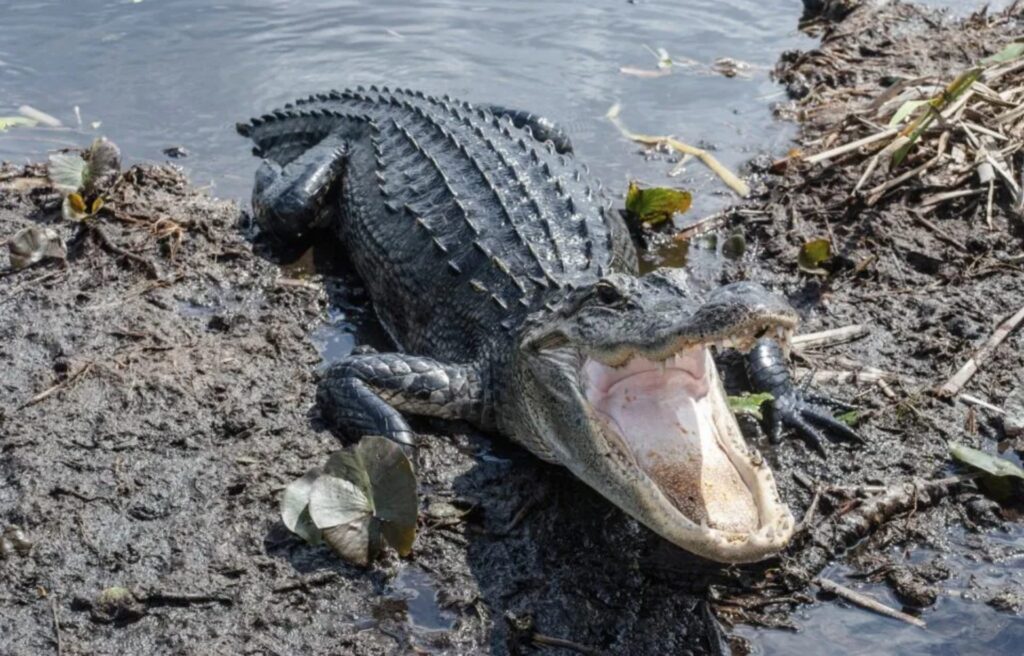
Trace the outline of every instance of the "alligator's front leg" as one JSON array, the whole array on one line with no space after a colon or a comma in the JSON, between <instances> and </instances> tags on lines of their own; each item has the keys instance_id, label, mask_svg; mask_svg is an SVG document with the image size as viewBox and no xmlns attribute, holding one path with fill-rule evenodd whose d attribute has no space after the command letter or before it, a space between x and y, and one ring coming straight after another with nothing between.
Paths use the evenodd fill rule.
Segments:
<instances>
[{"instance_id":1,"label":"alligator's front leg","mask_svg":"<svg viewBox=\"0 0 1024 656\"><path fill-rule=\"evenodd\" d=\"M481 378L475 365L445 364L433 359L400 353L373 353L352 356L332 366L318 388L318 402L325 417L332 422L334 429L346 438L355 439L365 435L380 435L407 445L415 445L414 433L400 412L450 419L460 419L479 423L484 412Z\"/></svg>"},{"instance_id":2,"label":"alligator's front leg","mask_svg":"<svg viewBox=\"0 0 1024 656\"><path fill-rule=\"evenodd\" d=\"M847 425L835 419L827 406L848 410L853 408L846 404L821 395L809 393L793 385L782 351L777 343L770 339L760 339L747 357L748 378L756 391L772 393L773 398L766 417L769 439L775 444L781 440L783 426L795 428L820 453L825 454L822 429L854 441L863 442L862 438Z\"/></svg>"}]
</instances>

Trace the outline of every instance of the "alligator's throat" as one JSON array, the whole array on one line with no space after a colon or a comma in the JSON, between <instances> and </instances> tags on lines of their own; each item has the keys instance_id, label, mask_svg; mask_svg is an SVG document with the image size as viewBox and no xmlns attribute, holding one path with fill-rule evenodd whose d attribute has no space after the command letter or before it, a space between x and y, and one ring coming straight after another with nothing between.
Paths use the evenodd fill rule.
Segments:
<instances>
[{"instance_id":1,"label":"alligator's throat","mask_svg":"<svg viewBox=\"0 0 1024 656\"><path fill-rule=\"evenodd\" d=\"M748 462L747 454L733 449L735 420L730 412L709 351L705 346L695 346L660 362L635 355L627 365L615 368L590 359L586 366L588 400L613 434L619 437L636 459L638 465L682 514L696 524L726 532L749 533L757 531L760 523L757 495L741 472Z\"/></svg>"}]
</instances>

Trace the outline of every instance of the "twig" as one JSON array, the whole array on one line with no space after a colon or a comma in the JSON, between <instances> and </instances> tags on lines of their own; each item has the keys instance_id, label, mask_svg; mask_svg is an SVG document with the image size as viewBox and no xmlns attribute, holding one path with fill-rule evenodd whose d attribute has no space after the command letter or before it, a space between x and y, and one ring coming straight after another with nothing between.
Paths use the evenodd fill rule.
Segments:
<instances>
[{"instance_id":1,"label":"twig","mask_svg":"<svg viewBox=\"0 0 1024 656\"><path fill-rule=\"evenodd\" d=\"M793 535L797 535L803 532L810 524L812 522L818 507L822 493L820 486L816 486L814 490L814 494L811 502L803 517L794 528Z\"/></svg>"},{"instance_id":2,"label":"twig","mask_svg":"<svg viewBox=\"0 0 1024 656\"><path fill-rule=\"evenodd\" d=\"M898 397L888 384L885 379L880 378L876 382L877 385L882 391L885 396L890 399L895 399Z\"/></svg>"},{"instance_id":3,"label":"twig","mask_svg":"<svg viewBox=\"0 0 1024 656\"><path fill-rule=\"evenodd\" d=\"M866 192L868 196L866 203L869 207L875 205L885 193L906 181L922 174L944 158L949 132L944 132L940 137L936 155L922 164L902 174L871 189Z\"/></svg>"},{"instance_id":4,"label":"twig","mask_svg":"<svg viewBox=\"0 0 1024 656\"><path fill-rule=\"evenodd\" d=\"M90 361L81 367L74 373L61 382L57 383L37 394L17 408L18 411L39 403L61 390L69 387L76 383L79 379L91 370L96 362Z\"/></svg>"},{"instance_id":5,"label":"twig","mask_svg":"<svg viewBox=\"0 0 1024 656\"><path fill-rule=\"evenodd\" d=\"M57 605L55 596L50 596L50 607L52 616L52 620L55 637L57 655L62 656L63 652L63 648L61 630L58 614Z\"/></svg>"},{"instance_id":6,"label":"twig","mask_svg":"<svg viewBox=\"0 0 1024 656\"><path fill-rule=\"evenodd\" d=\"M867 326L858 324L812 333L797 335L791 339L792 346L798 350L810 347L831 345L850 341L865 336L870 332Z\"/></svg>"},{"instance_id":7,"label":"twig","mask_svg":"<svg viewBox=\"0 0 1024 656\"><path fill-rule=\"evenodd\" d=\"M841 597L861 607L891 618L897 619L921 628L926 626L925 621L885 605L875 599L835 582L818 576L814 581L822 590Z\"/></svg>"},{"instance_id":8,"label":"twig","mask_svg":"<svg viewBox=\"0 0 1024 656\"><path fill-rule=\"evenodd\" d=\"M816 383L867 384L875 384L880 381L897 378L894 374L868 367L862 369L851 371L827 370L813 370L812 382ZM811 373L809 370L799 368L793 373L799 377Z\"/></svg>"},{"instance_id":9,"label":"twig","mask_svg":"<svg viewBox=\"0 0 1024 656\"><path fill-rule=\"evenodd\" d=\"M159 278L159 272L155 264L149 259L127 250L115 244L101 227L91 222L86 224L91 235L100 242L105 249L115 254L135 262L145 268L150 278Z\"/></svg>"},{"instance_id":10,"label":"twig","mask_svg":"<svg viewBox=\"0 0 1024 656\"><path fill-rule=\"evenodd\" d=\"M918 211L912 211L909 213L913 216L914 220L934 233L937 239L965 253L967 252L967 248L954 238L950 236L942 229L927 219Z\"/></svg>"},{"instance_id":11,"label":"twig","mask_svg":"<svg viewBox=\"0 0 1024 656\"><path fill-rule=\"evenodd\" d=\"M968 196L980 194L986 191L982 188L973 188L969 189L959 190L941 193L926 197L921 200L919 204L920 207L926 207L940 203L945 201Z\"/></svg>"},{"instance_id":12,"label":"twig","mask_svg":"<svg viewBox=\"0 0 1024 656\"><path fill-rule=\"evenodd\" d=\"M673 235L673 239L677 241L684 241L692 238L716 228L725 223L730 215L729 211L722 211L704 217L682 229L679 233Z\"/></svg>"},{"instance_id":13,"label":"twig","mask_svg":"<svg viewBox=\"0 0 1024 656\"><path fill-rule=\"evenodd\" d=\"M606 116L619 130L625 137L635 142L650 146L664 145L686 155L692 155L699 159L741 197L747 197L750 192L749 186L718 161L715 157L705 150L689 145L670 136L654 136L635 133L627 129L621 122L618 116L618 105L611 107Z\"/></svg>"},{"instance_id":14,"label":"twig","mask_svg":"<svg viewBox=\"0 0 1024 656\"><path fill-rule=\"evenodd\" d=\"M599 656L603 653L588 646L568 640L545 635L540 633L534 632L531 637L532 642L542 645L563 648L567 649L591 656Z\"/></svg>"},{"instance_id":15,"label":"twig","mask_svg":"<svg viewBox=\"0 0 1024 656\"><path fill-rule=\"evenodd\" d=\"M895 135L900 131L899 127L893 127L880 132L832 149L803 158L806 163L813 164L831 159L835 157L858 149L863 146L868 145Z\"/></svg>"},{"instance_id":16,"label":"twig","mask_svg":"<svg viewBox=\"0 0 1024 656\"><path fill-rule=\"evenodd\" d=\"M995 413L1005 415L1006 411L994 405L979 398L966 394L961 393L957 398L962 401L970 405L974 405L988 410Z\"/></svg>"},{"instance_id":17,"label":"twig","mask_svg":"<svg viewBox=\"0 0 1024 656\"><path fill-rule=\"evenodd\" d=\"M66 271L66 269L62 268L41 275L24 282L13 290L0 300L0 305L5 304L22 292L32 286L45 282Z\"/></svg>"},{"instance_id":18,"label":"twig","mask_svg":"<svg viewBox=\"0 0 1024 656\"><path fill-rule=\"evenodd\" d=\"M1006 338L1024 319L1024 305L1015 314L1001 323L989 338L947 382L936 391L940 397L948 398L955 396L977 371L984 362L992 355L994 351Z\"/></svg>"}]
</instances>

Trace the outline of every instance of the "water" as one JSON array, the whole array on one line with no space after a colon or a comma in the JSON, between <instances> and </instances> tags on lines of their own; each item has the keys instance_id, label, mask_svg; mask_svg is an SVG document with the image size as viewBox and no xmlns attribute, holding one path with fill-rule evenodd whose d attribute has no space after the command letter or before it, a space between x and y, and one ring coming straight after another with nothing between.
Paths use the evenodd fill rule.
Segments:
<instances>
[{"instance_id":1,"label":"water","mask_svg":"<svg viewBox=\"0 0 1024 656\"><path fill-rule=\"evenodd\" d=\"M163 149L179 145L190 153L181 162L197 184L210 186L215 195L246 201L257 164L246 141L234 134L234 123L310 93L360 84L386 84L526 109L548 115L568 128L579 155L611 189L624 192L628 179L683 186L695 192L691 219L706 215L730 201L728 190L698 163L690 163L678 178L667 177L674 165L658 158L647 160L603 118L612 103L622 103L622 120L634 131L669 135L714 149L717 157L734 170L758 152L784 153L794 128L773 120L769 105L784 98L767 73L782 50L813 47L815 42L795 31L802 5L794 0L591 0L586 3L544 0L458 2L439 0L412 3L261 0L142 0L5 2L0 23L0 116L14 115L22 104L54 114L70 129L14 128L0 135L0 160L39 160L54 148L87 144L100 133L119 143L128 161L164 161ZM801 612L802 634L741 629L764 654L840 652L889 654L897 647L907 653L997 653L1022 640L1020 620L952 595L926 614L931 626L924 632L827 601ZM407 602L410 623L427 631L445 630L453 620L438 607L425 573L406 567L394 587ZM654 78L625 75L619 67L657 70L657 60L648 49L664 48L674 60L707 63L723 56L751 64L749 77L726 78L699 67L675 66L671 75ZM336 306L314 337L328 362L344 356L355 343L350 322L359 308ZM996 569L964 562L960 565L974 575ZM962 0L935 0L962 13ZM1020 533L1005 538L1024 547ZM301 266L285 275L303 276ZM874 591L886 600L884 587Z\"/></svg>"},{"instance_id":2,"label":"water","mask_svg":"<svg viewBox=\"0 0 1024 656\"><path fill-rule=\"evenodd\" d=\"M918 628L839 601L825 601L798 611L792 619L801 629L797 634L739 626L735 631L752 642L755 656L787 656L799 651L872 656L880 653L907 656L951 656L1019 654L1024 650L1024 622L1018 614L994 611L985 602L1001 589L1019 590L1024 570L1024 528L1018 525L1005 534L968 535L959 530L952 540L955 553L943 557L942 562L953 571L951 578L938 585L942 591L935 605L919 615L928 623L926 628ZM824 577L843 583L894 608L901 608L900 601L884 583L862 585L843 576L850 571L835 565L823 573ZM974 556L982 542L1006 557L997 562ZM937 554L927 549L916 549L907 557L910 563L931 561ZM827 644L827 651L817 651Z\"/></svg>"},{"instance_id":3,"label":"water","mask_svg":"<svg viewBox=\"0 0 1024 656\"><path fill-rule=\"evenodd\" d=\"M15 129L0 134L0 159L39 159L48 149L91 141L93 121L103 122L98 130L120 144L131 161L164 161L163 148L182 145L191 155L181 161L198 184L210 184L219 197L246 199L257 164L246 141L233 133L234 123L310 93L359 84L387 84L532 110L556 119L569 129L579 154L611 188L624 192L628 176L661 184L672 165L646 161L603 117L612 103L622 102L622 118L632 130L673 134L684 140L714 145L723 163L735 168L760 150L781 151L792 128L772 120L767 97L782 98L767 74L781 50L813 43L795 30L801 6L793 0L594 1L583 3L530 0L511 3L489 0L470 3L439 0L411 3L392 0L368 2L257 0L48 1L5 3L0 34L0 116L12 115L24 103L51 113L75 130ZM674 74L652 80L619 73L621 65L656 70L657 59L645 47L666 49L673 58L706 62L728 56L754 65L750 79L731 78L679 68ZM720 205L725 188L696 162L675 182L696 190L693 217ZM84 127L78 130L74 106L79 106Z\"/></svg>"}]
</instances>

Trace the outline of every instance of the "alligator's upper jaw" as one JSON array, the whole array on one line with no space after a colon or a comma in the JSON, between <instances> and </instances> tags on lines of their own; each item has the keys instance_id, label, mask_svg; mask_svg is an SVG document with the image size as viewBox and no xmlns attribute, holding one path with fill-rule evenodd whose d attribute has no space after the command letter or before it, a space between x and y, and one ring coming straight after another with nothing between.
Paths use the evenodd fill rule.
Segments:
<instances>
[{"instance_id":1,"label":"alligator's upper jaw","mask_svg":"<svg viewBox=\"0 0 1024 656\"><path fill-rule=\"evenodd\" d=\"M643 476L643 506L632 513L665 538L692 552L720 562L756 562L779 552L788 542L794 523L788 508L781 502L770 470L759 455L748 449L729 406L708 347L701 343L684 349L661 361L635 354L625 366L614 367L588 357L581 377L590 408L601 423L606 440L619 440L619 450L631 454Z\"/></svg>"}]
</instances>

